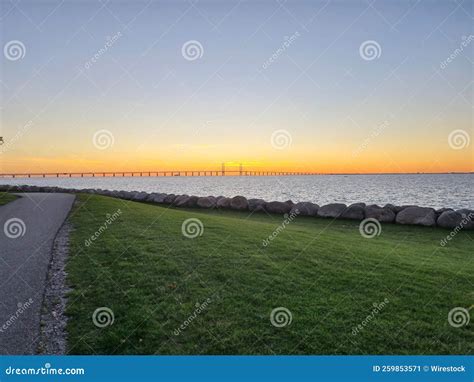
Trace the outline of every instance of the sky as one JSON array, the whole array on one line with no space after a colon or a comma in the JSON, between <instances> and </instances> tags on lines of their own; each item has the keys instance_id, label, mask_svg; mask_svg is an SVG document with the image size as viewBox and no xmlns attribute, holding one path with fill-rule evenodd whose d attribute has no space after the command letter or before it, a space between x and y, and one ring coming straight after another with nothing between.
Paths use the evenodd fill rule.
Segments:
<instances>
[{"instance_id":1,"label":"sky","mask_svg":"<svg viewBox=\"0 0 474 382\"><path fill-rule=\"evenodd\" d=\"M224 162L229 170L241 163L248 170L308 171L322 173L431 172L474 172L473 113L474 13L471 1L153 1L0 1L1 83L0 172L143 171L174 170L218 170Z\"/></svg>"}]
</instances>

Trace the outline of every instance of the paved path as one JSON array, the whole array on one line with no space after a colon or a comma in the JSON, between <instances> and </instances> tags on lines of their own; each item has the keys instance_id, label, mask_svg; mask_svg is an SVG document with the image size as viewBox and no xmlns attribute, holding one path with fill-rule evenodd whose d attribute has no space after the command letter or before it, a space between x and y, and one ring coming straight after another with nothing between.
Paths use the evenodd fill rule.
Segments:
<instances>
[{"instance_id":1,"label":"paved path","mask_svg":"<svg viewBox=\"0 0 474 382\"><path fill-rule=\"evenodd\" d=\"M74 200L74 195L68 194L44 193L16 194L22 197L0 208L0 354L33 354L36 349L39 333L40 319L40 313L48 268L51 256L52 247L55 236L68 214Z\"/></svg>"}]
</instances>

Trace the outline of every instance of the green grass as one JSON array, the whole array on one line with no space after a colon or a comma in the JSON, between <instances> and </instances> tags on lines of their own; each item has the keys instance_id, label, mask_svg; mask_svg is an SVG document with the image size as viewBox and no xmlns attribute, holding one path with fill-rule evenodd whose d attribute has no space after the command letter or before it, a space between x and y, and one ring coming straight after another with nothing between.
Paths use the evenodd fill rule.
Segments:
<instances>
[{"instance_id":1,"label":"green grass","mask_svg":"<svg viewBox=\"0 0 474 382\"><path fill-rule=\"evenodd\" d=\"M17 196L9 193L4 192L0 192L0 206L4 205L18 198Z\"/></svg>"},{"instance_id":2,"label":"green grass","mask_svg":"<svg viewBox=\"0 0 474 382\"><path fill-rule=\"evenodd\" d=\"M472 323L459 329L448 325L448 312L455 307L469 308L474 302L473 233L461 232L444 249L438 242L450 232L442 229L384 224L381 235L369 240L360 235L358 222L299 217L291 223L265 248L261 243L283 220L282 216L221 211L173 209L97 196L79 195L71 220L74 226L68 269L68 281L71 287L67 310L68 317L69 352L75 354L471 354L473 349L474 335ZM103 328L94 327L91 317L96 308L105 306L113 310L115 318L114 324ZM183 220L197 217L204 225L203 235L193 239L183 237L181 230ZM292 324L279 328L270 323L270 313L276 307L285 307L292 312ZM112 214L120 208L122 213L89 248L83 244L105 221L107 214ZM370 314L374 304L385 300L389 301L357 335L351 331ZM173 333L208 297L212 300L178 336Z\"/></svg>"}]
</instances>

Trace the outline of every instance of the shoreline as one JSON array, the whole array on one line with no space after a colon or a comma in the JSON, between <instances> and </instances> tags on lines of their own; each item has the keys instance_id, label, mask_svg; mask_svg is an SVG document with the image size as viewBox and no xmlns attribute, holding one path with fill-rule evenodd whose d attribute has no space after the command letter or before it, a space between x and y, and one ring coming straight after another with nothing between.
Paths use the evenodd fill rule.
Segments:
<instances>
[{"instance_id":1,"label":"shoreline","mask_svg":"<svg viewBox=\"0 0 474 382\"><path fill-rule=\"evenodd\" d=\"M112 197L126 200L173 206L179 208L227 209L240 211L263 212L287 216L291 214L324 218L364 221L370 220L380 223L390 223L406 225L417 225L429 227L439 227L458 231L462 229L474 230L474 210L445 208L436 209L429 207L422 207L415 205L406 205L398 206L391 204L380 206L374 204L370 205L363 203L355 203L348 205L341 203L331 203L321 206L313 202L273 201L266 201L262 199L248 198L241 196L228 197L222 196L215 196L200 197L192 195L182 194L149 193L142 191L116 191L97 189L79 189L48 186L32 186L24 185L18 186L0 185L0 191L15 192L86 193Z\"/></svg>"}]
</instances>

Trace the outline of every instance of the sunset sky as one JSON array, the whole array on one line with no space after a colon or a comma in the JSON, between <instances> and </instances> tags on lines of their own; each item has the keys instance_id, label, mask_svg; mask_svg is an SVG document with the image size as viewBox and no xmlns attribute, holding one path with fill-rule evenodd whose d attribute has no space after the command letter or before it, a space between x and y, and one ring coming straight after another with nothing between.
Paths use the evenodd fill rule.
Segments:
<instances>
[{"instance_id":1,"label":"sunset sky","mask_svg":"<svg viewBox=\"0 0 474 382\"><path fill-rule=\"evenodd\" d=\"M166 1L1 2L1 121L0 172L163 170L197 169L218 170L222 162L257 170L315 171L325 173L474 171L473 88L474 37L472 25L473 9L471 1L359 1L280 1L241 2L223 1L178 2ZM13 42L21 42L19 58Z\"/></svg>"}]
</instances>

